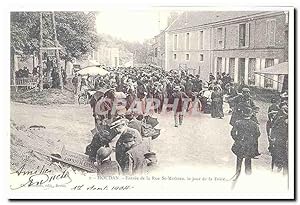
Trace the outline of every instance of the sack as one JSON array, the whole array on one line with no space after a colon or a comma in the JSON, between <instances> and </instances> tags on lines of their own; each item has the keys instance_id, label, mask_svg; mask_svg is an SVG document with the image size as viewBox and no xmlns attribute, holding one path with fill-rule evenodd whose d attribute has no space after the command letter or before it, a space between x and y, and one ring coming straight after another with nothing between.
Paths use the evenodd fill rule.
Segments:
<instances>
[{"instance_id":1,"label":"sack","mask_svg":"<svg viewBox=\"0 0 300 205\"><path fill-rule=\"evenodd\" d=\"M150 124L142 123L141 132L142 137L151 137L152 139L152 140L157 138L160 134L160 129L153 128Z\"/></svg>"},{"instance_id":2,"label":"sack","mask_svg":"<svg viewBox=\"0 0 300 205\"><path fill-rule=\"evenodd\" d=\"M151 125L153 128L160 123L158 121L157 118L154 118L150 116L145 116L145 123Z\"/></svg>"}]
</instances>

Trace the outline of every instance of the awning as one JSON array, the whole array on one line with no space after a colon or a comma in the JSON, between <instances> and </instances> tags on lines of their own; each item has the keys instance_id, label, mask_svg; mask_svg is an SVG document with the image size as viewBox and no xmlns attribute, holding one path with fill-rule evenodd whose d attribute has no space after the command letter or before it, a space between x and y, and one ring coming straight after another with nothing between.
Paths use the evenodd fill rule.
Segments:
<instances>
[{"instance_id":1,"label":"awning","mask_svg":"<svg viewBox=\"0 0 300 205\"><path fill-rule=\"evenodd\" d=\"M88 75L88 74L93 76L95 75L99 75L103 76L109 73L108 71L104 69L99 66L100 67L96 66L89 66L85 68L82 68L84 69L78 71L77 73L81 75Z\"/></svg>"},{"instance_id":2,"label":"awning","mask_svg":"<svg viewBox=\"0 0 300 205\"><path fill-rule=\"evenodd\" d=\"M284 63L277 64L273 66L265 68L264 68L260 71L255 71L253 72L257 74L261 74L278 75L288 75L289 65L289 63L287 62L282 62Z\"/></svg>"}]
</instances>

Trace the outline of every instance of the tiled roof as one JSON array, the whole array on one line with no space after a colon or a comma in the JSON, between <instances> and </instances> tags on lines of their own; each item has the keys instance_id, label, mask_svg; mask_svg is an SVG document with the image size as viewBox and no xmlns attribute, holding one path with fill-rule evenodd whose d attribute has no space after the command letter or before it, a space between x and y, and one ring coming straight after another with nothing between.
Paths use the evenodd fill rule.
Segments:
<instances>
[{"instance_id":1,"label":"tiled roof","mask_svg":"<svg viewBox=\"0 0 300 205\"><path fill-rule=\"evenodd\" d=\"M247 16L261 13L265 13L262 11L188 11L186 12L185 12L170 26L168 30L174 30L203 25L214 23L227 20L238 18Z\"/></svg>"}]
</instances>

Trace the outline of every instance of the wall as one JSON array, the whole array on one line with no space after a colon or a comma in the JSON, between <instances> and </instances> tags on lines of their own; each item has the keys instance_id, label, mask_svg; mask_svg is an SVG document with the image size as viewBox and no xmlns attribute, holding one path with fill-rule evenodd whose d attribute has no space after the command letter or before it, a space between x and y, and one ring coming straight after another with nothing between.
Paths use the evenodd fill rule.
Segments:
<instances>
[{"instance_id":1,"label":"wall","mask_svg":"<svg viewBox=\"0 0 300 205\"><path fill-rule=\"evenodd\" d=\"M210 40L209 42L210 36L210 29L201 29L203 32L203 49L200 49L199 44L200 44L199 40L200 30L194 31L191 30L189 31L175 33L173 32L168 33L167 46L168 53L167 56L168 61L167 64L167 70L174 69L184 68L188 68L192 74L199 74L201 79L208 80L209 73L210 69ZM186 33L189 33L190 37L190 44L189 48L186 48ZM176 33L178 36L178 41L177 45L178 45L177 49L174 49L174 36ZM203 61L200 61L200 54L203 54ZM189 60L186 60L186 54L189 54ZM177 57L175 61L174 57L175 53Z\"/></svg>"}]
</instances>

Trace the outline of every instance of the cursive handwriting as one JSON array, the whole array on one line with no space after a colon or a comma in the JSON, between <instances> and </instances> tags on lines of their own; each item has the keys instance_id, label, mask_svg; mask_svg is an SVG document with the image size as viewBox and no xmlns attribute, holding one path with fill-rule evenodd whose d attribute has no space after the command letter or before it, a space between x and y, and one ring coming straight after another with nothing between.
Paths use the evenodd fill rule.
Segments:
<instances>
[{"instance_id":1,"label":"cursive handwriting","mask_svg":"<svg viewBox=\"0 0 300 205\"><path fill-rule=\"evenodd\" d=\"M39 175L43 174L47 174L52 172L53 171L46 168L45 169L45 165L41 166L43 167L37 166L37 168L33 170L25 170L25 168L26 164L23 164L19 169L14 172L10 173L12 174L17 173L18 176L23 175L21 176L30 175L28 176L34 175L41 174Z\"/></svg>"},{"instance_id":2,"label":"cursive handwriting","mask_svg":"<svg viewBox=\"0 0 300 205\"><path fill-rule=\"evenodd\" d=\"M59 174L52 174L51 170L45 168L45 165L40 168L39 165L36 170L33 170L25 171L25 164L24 164L16 171L11 174L15 174L15 173L19 176L27 176L29 177L27 181L23 184L20 184L16 186L10 188L13 190L19 189L23 187L30 187L47 185L52 182L54 182L59 183L55 185L64 185L69 183L73 181L72 180L69 175L69 172L66 170Z\"/></svg>"}]
</instances>

